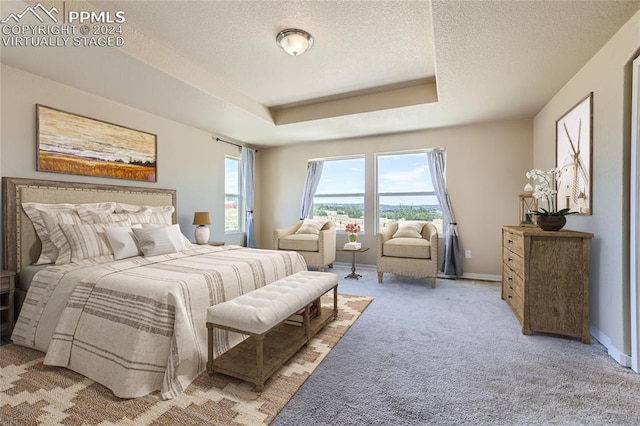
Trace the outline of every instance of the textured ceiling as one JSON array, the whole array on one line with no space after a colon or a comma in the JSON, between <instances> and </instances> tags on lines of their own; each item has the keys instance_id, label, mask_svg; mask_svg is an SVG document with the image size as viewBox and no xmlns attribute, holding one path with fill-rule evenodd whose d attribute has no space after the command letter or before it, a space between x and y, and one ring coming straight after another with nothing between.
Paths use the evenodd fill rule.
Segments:
<instances>
[{"instance_id":1,"label":"textured ceiling","mask_svg":"<svg viewBox=\"0 0 640 426\"><path fill-rule=\"evenodd\" d=\"M142 1L66 2L67 9L121 10L126 13L125 46L118 48L1 48L1 62L122 103L209 131L213 134L259 146L285 144L415 130L516 117L532 117L640 7L640 1L315 1ZM275 36L281 29L299 27L314 35L314 48L300 57L289 56L276 46ZM0 16L24 10L26 2L1 1Z\"/></svg>"}]
</instances>

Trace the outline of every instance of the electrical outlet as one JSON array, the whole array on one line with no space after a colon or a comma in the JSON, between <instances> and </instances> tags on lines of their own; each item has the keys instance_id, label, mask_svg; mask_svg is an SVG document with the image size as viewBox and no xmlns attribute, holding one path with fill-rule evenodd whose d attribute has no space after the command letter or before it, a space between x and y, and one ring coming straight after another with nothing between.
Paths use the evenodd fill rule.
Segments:
<instances>
[{"instance_id":1,"label":"electrical outlet","mask_svg":"<svg viewBox=\"0 0 640 426\"><path fill-rule=\"evenodd\" d=\"M470 259L471 257L471 250L465 250L465 258Z\"/></svg>"}]
</instances>

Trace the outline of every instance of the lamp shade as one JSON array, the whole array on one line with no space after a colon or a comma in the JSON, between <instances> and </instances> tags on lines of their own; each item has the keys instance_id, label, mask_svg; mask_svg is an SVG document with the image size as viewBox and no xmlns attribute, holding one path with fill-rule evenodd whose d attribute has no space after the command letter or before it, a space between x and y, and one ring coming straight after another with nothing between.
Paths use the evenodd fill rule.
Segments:
<instances>
[{"instance_id":1,"label":"lamp shade","mask_svg":"<svg viewBox=\"0 0 640 426\"><path fill-rule=\"evenodd\" d=\"M312 47L314 41L312 36L305 31L298 29L286 29L277 34L276 38L277 44L287 53L294 56L300 55Z\"/></svg>"},{"instance_id":2,"label":"lamp shade","mask_svg":"<svg viewBox=\"0 0 640 426\"><path fill-rule=\"evenodd\" d=\"M193 225L209 225L211 222L210 217L210 213L208 212L195 212L194 215Z\"/></svg>"}]
</instances>

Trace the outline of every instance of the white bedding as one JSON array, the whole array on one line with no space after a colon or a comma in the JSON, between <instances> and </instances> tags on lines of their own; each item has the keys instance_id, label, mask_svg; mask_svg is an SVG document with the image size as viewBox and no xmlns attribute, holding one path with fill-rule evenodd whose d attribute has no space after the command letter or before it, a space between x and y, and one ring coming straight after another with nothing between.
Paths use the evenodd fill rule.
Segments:
<instances>
[{"instance_id":1,"label":"white bedding","mask_svg":"<svg viewBox=\"0 0 640 426\"><path fill-rule=\"evenodd\" d=\"M124 398L139 397L159 389L164 399L176 397L207 367L206 311L209 306L231 299L306 268L304 258L294 252L248 249L239 247L194 246L193 250L154 257L136 257L115 261L112 256L44 268L35 275L12 336L14 343L47 352L44 363L72 369L108 387L116 396ZM215 357L241 341L243 336L220 331L215 340Z\"/></svg>"}]
</instances>

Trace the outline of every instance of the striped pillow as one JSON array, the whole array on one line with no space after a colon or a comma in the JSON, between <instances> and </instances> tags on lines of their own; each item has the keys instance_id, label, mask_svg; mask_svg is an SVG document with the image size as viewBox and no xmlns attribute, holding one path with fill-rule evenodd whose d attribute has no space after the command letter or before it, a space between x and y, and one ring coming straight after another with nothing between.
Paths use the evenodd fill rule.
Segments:
<instances>
[{"instance_id":1,"label":"striped pillow","mask_svg":"<svg viewBox=\"0 0 640 426\"><path fill-rule=\"evenodd\" d=\"M82 221L79 215L73 210L61 210L59 211L42 211L41 216L44 222L49 240L49 242L53 247L53 251L49 251L49 247L47 247L47 254L51 262L56 262L59 256L60 251L67 243L65 238L58 224L81 224ZM43 253L44 251L44 243L43 245Z\"/></svg>"},{"instance_id":2,"label":"striped pillow","mask_svg":"<svg viewBox=\"0 0 640 426\"><path fill-rule=\"evenodd\" d=\"M169 227L160 227L156 228L131 228L138 242L138 247L142 252L145 257L174 253L178 252L178 251L171 237Z\"/></svg>"},{"instance_id":3,"label":"striped pillow","mask_svg":"<svg viewBox=\"0 0 640 426\"><path fill-rule=\"evenodd\" d=\"M143 206L120 203L117 203L115 213L133 213L138 212L143 209L148 209L151 211L151 215L149 223L164 225L171 225L173 222L173 214L176 208L172 205L158 206Z\"/></svg>"},{"instance_id":4,"label":"striped pillow","mask_svg":"<svg viewBox=\"0 0 640 426\"><path fill-rule=\"evenodd\" d=\"M150 223L151 213L150 209L146 208L136 212L128 212L108 214L99 213L91 212L91 215L95 223L109 223L118 222L124 220L129 220L133 225L138 223L142 224L146 223Z\"/></svg>"},{"instance_id":5,"label":"striped pillow","mask_svg":"<svg viewBox=\"0 0 640 426\"><path fill-rule=\"evenodd\" d=\"M131 227L131 221L125 221L110 223L86 224L58 224L68 244L61 248L56 264L61 264L80 261L84 259L109 255L113 254L104 230L105 227Z\"/></svg>"},{"instance_id":6,"label":"striped pillow","mask_svg":"<svg viewBox=\"0 0 640 426\"><path fill-rule=\"evenodd\" d=\"M97 203L93 206L87 205L81 205L76 208L76 210L82 221L90 224L95 222L92 216L92 213L97 214L109 214L114 212L116 203L111 202L105 203Z\"/></svg>"},{"instance_id":7,"label":"striped pillow","mask_svg":"<svg viewBox=\"0 0 640 426\"><path fill-rule=\"evenodd\" d=\"M94 203L74 204L64 203L52 204L29 202L24 202L22 206L26 215L29 217L40 240L42 245L42 250L39 258L36 263L38 264L51 263L57 259L58 254L58 250L51 240L43 213L64 212L70 212L77 211L81 220L87 221L87 217L78 211L82 208L99 210L100 212L109 213L115 211L116 203L107 202L105 203Z\"/></svg>"}]
</instances>

